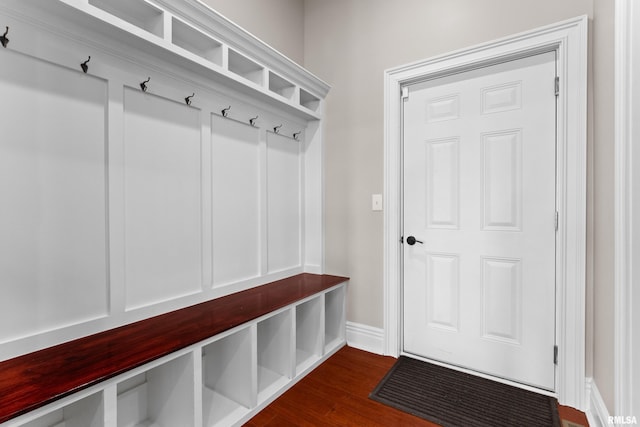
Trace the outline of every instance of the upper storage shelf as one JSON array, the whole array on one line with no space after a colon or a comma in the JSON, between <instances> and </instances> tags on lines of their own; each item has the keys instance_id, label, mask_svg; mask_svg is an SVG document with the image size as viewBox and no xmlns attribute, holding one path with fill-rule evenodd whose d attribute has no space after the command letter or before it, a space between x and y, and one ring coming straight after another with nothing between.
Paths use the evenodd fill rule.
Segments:
<instances>
[{"instance_id":1,"label":"upper storage shelf","mask_svg":"<svg viewBox=\"0 0 640 427\"><path fill-rule=\"evenodd\" d=\"M174 17L172 19L172 35L171 40L173 44L199 56L208 61L220 67L222 66L223 44L210 37L205 33L198 30L192 27L188 24Z\"/></svg>"},{"instance_id":2,"label":"upper storage shelf","mask_svg":"<svg viewBox=\"0 0 640 427\"><path fill-rule=\"evenodd\" d=\"M264 67L246 57L232 49L229 49L228 56L228 70L260 86L263 86Z\"/></svg>"},{"instance_id":3,"label":"upper storage shelf","mask_svg":"<svg viewBox=\"0 0 640 427\"><path fill-rule=\"evenodd\" d=\"M213 10L198 0L35 0L28 2L21 0L3 0L0 9L9 13L13 10L21 11L23 19L25 7L31 9L27 19L46 22L53 15L69 23L60 32L67 36L73 33L72 27L82 28L82 35L88 30L105 37L108 43L119 42L124 46L131 47L197 73L204 78L220 82L226 86L259 100L275 105L306 120L319 120L322 115L322 103L330 88L327 84L291 60Z\"/></svg>"},{"instance_id":4,"label":"upper storage shelf","mask_svg":"<svg viewBox=\"0 0 640 427\"><path fill-rule=\"evenodd\" d=\"M162 37L164 33L163 14L162 10L143 0L88 0L89 5L92 5L133 25L141 28L157 36Z\"/></svg>"}]
</instances>

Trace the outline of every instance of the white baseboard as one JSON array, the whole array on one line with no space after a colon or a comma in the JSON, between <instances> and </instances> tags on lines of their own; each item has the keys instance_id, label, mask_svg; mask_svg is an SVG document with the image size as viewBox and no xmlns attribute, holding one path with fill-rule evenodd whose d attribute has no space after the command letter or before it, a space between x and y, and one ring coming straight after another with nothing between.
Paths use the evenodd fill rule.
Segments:
<instances>
[{"instance_id":1,"label":"white baseboard","mask_svg":"<svg viewBox=\"0 0 640 427\"><path fill-rule=\"evenodd\" d=\"M588 405L586 413L590 427L608 427L613 425L609 423L609 412L599 391L593 378L587 378L586 385L587 389L586 392Z\"/></svg>"},{"instance_id":2,"label":"white baseboard","mask_svg":"<svg viewBox=\"0 0 640 427\"><path fill-rule=\"evenodd\" d=\"M346 330L347 344L351 347L377 354L384 354L384 334L383 329L372 327L367 325L350 322L346 322Z\"/></svg>"}]
</instances>

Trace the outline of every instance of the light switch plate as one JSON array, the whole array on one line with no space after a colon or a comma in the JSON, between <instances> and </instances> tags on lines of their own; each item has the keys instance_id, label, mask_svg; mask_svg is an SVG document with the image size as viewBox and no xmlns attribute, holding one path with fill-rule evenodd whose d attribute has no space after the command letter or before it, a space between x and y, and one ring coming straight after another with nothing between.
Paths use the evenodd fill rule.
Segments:
<instances>
[{"instance_id":1,"label":"light switch plate","mask_svg":"<svg viewBox=\"0 0 640 427\"><path fill-rule=\"evenodd\" d=\"M372 211L382 211L382 195L380 194L373 194L372 197Z\"/></svg>"}]
</instances>

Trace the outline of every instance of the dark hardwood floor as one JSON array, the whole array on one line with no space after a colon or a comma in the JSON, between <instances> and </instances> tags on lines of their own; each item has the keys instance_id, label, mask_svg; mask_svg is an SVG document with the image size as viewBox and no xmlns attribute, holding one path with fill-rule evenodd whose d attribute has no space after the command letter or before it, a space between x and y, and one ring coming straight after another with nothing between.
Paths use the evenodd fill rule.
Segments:
<instances>
[{"instance_id":1,"label":"dark hardwood floor","mask_svg":"<svg viewBox=\"0 0 640 427\"><path fill-rule=\"evenodd\" d=\"M345 346L333 356L248 422L245 426L251 427L268 426L273 427L302 426L337 426L370 427L415 426L437 427L437 425L374 401L368 398L369 394L395 362L394 358L377 355ZM561 418L586 426L588 425L584 414L571 408L559 407Z\"/></svg>"}]
</instances>

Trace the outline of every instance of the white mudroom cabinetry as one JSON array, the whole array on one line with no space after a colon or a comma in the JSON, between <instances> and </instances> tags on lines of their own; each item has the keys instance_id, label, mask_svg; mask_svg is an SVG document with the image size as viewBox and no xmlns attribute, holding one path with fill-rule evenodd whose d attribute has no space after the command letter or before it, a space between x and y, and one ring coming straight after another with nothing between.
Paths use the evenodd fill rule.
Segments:
<instances>
[{"instance_id":1,"label":"white mudroom cabinetry","mask_svg":"<svg viewBox=\"0 0 640 427\"><path fill-rule=\"evenodd\" d=\"M65 345L123 328L289 278L326 283L324 265L322 106L330 86L197 0L3 0L0 4L0 94L0 172L0 286L0 367L43 354L56 346ZM5 408L6 425L37 426L232 425L244 421L345 343L345 277L287 303L256 318L230 320L230 326L153 356L150 343L144 347L150 354L123 371L111 372L80 386L78 393L60 392L53 400L14 412ZM295 279L290 284L293 294L299 287Z\"/></svg>"}]
</instances>

